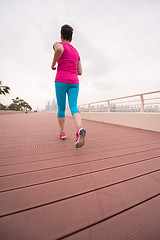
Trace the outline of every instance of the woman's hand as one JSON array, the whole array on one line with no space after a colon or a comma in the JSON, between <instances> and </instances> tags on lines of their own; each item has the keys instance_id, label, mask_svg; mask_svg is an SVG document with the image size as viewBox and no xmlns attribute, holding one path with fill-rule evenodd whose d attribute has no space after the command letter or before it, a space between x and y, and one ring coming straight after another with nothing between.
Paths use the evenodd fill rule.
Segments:
<instances>
[{"instance_id":1,"label":"woman's hand","mask_svg":"<svg viewBox=\"0 0 160 240\"><path fill-rule=\"evenodd\" d=\"M54 70L56 70L56 67L52 65L51 64L51 69Z\"/></svg>"},{"instance_id":2,"label":"woman's hand","mask_svg":"<svg viewBox=\"0 0 160 240\"><path fill-rule=\"evenodd\" d=\"M82 75L82 67L80 59L78 62L77 69L77 73L78 75Z\"/></svg>"}]
</instances>

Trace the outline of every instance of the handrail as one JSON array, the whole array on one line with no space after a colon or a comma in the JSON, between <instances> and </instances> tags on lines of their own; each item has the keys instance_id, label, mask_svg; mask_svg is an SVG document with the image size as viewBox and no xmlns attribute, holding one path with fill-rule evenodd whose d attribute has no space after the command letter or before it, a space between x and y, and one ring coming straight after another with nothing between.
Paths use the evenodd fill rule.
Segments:
<instances>
[{"instance_id":1,"label":"handrail","mask_svg":"<svg viewBox=\"0 0 160 240\"><path fill-rule=\"evenodd\" d=\"M93 102L84 104L80 104L79 107L88 105L89 112L91 109L91 105L96 104L102 103L104 102L108 104L108 112L112 111L111 110L111 103L109 102L113 101L127 98L140 97L141 105L140 103L141 107L141 112L144 112L144 108L145 102L143 101L149 100L153 100L153 99L155 100L160 99L160 97L156 98L144 99L145 94L146 95L160 93L160 90L156 91L150 92L138 94L128 96L120 97L112 99L108 99L96 102ZM129 102L134 102L139 100L134 100L132 101L126 101ZM125 102L118 102L121 103L127 103ZM154 104L158 104L160 103L156 103Z\"/></svg>"}]
</instances>

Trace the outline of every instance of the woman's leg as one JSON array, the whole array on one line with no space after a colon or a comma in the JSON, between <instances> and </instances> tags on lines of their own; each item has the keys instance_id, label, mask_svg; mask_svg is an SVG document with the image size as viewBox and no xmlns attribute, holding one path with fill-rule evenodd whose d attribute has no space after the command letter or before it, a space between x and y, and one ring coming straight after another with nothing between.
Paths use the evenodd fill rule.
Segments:
<instances>
[{"instance_id":1,"label":"woman's leg","mask_svg":"<svg viewBox=\"0 0 160 240\"><path fill-rule=\"evenodd\" d=\"M81 116L80 113L75 113L73 116L75 123L77 129L82 126Z\"/></svg>"},{"instance_id":2,"label":"woman's leg","mask_svg":"<svg viewBox=\"0 0 160 240\"><path fill-rule=\"evenodd\" d=\"M71 113L74 119L76 127L78 128L81 127L82 123L81 122L81 117L79 109L77 107L77 102L79 90L79 85L77 84L70 84L70 86L67 91L68 95L69 106L71 111Z\"/></svg>"},{"instance_id":3,"label":"woman's leg","mask_svg":"<svg viewBox=\"0 0 160 240\"><path fill-rule=\"evenodd\" d=\"M67 91L65 84L66 83L56 82L55 83L56 94L58 109L58 113L57 118L58 116L58 121L60 128L60 129L62 133L64 132L65 118L65 114L66 98L66 89Z\"/></svg>"},{"instance_id":4,"label":"woman's leg","mask_svg":"<svg viewBox=\"0 0 160 240\"><path fill-rule=\"evenodd\" d=\"M60 128L61 133L65 132L64 131L65 122L65 118L58 118L58 121Z\"/></svg>"},{"instance_id":5,"label":"woman's leg","mask_svg":"<svg viewBox=\"0 0 160 240\"><path fill-rule=\"evenodd\" d=\"M85 143L85 139L86 131L83 127L82 129L81 121L81 117L79 109L77 107L77 101L79 89L79 85L77 84L71 84L67 91L68 94L69 106L73 117L77 128L76 137L75 147L78 148L79 148L83 147Z\"/></svg>"}]
</instances>

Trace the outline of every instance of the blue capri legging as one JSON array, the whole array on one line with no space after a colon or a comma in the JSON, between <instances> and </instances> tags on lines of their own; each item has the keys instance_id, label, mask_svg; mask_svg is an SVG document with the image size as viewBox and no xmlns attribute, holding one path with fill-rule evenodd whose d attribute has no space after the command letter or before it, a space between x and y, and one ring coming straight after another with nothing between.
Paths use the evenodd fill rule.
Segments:
<instances>
[{"instance_id":1,"label":"blue capri legging","mask_svg":"<svg viewBox=\"0 0 160 240\"><path fill-rule=\"evenodd\" d=\"M58 107L58 118L65 118L65 114L66 100L66 92L68 96L68 99L69 105L71 112L72 116L76 113L80 113L79 109L77 107L77 101L79 90L79 84L73 84L60 82L56 81L55 83L56 95Z\"/></svg>"}]
</instances>

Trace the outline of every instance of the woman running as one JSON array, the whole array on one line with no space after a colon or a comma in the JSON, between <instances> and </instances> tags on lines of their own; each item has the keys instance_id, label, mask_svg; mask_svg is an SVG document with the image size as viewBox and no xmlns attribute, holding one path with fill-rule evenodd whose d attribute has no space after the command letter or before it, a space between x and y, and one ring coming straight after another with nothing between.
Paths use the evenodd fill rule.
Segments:
<instances>
[{"instance_id":1,"label":"woman running","mask_svg":"<svg viewBox=\"0 0 160 240\"><path fill-rule=\"evenodd\" d=\"M77 107L77 101L79 90L79 82L78 75L82 75L82 69L80 57L78 51L70 44L72 40L73 29L70 25L65 25L61 27L61 42L57 42L53 44L54 54L53 61L51 66L52 70L56 70L56 63L58 63L57 72L55 80L55 85L56 95L58 107L58 121L60 128L60 139L65 139L66 135L64 127L65 125L65 118L66 96L66 92L68 96L69 106L70 110L75 122L76 127L77 127L75 148L79 148L85 145L85 140L86 130L82 126L81 121L81 117L79 109Z\"/></svg>"}]
</instances>

